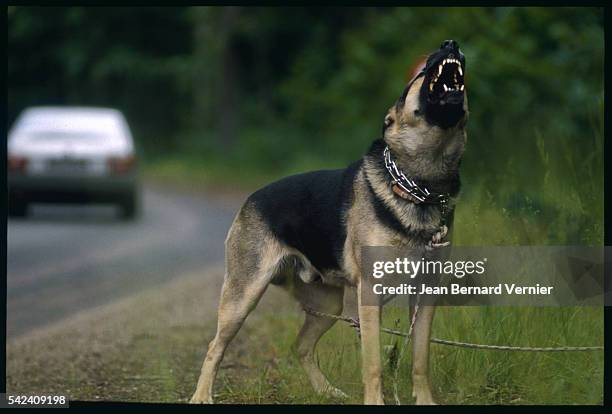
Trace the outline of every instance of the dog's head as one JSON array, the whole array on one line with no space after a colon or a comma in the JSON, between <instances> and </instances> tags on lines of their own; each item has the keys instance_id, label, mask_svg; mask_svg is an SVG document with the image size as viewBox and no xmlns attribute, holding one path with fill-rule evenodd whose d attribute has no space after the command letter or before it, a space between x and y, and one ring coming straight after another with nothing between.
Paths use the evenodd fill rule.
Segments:
<instances>
[{"instance_id":1,"label":"dog's head","mask_svg":"<svg viewBox=\"0 0 612 414\"><path fill-rule=\"evenodd\" d=\"M468 115L468 107L464 80L466 67L465 57L454 40L445 40L439 49L428 57L424 67L407 86L399 99L389 110L384 120L383 137L392 150L399 155L404 154L411 158L419 157L427 159L434 156L453 157L460 157L465 143L465 127Z\"/></svg>"}]
</instances>

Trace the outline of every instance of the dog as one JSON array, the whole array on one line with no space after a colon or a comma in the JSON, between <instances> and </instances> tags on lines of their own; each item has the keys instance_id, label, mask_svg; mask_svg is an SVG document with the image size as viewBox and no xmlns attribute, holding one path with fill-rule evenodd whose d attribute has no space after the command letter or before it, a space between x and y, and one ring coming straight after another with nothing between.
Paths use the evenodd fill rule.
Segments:
<instances>
[{"instance_id":1,"label":"dog","mask_svg":"<svg viewBox=\"0 0 612 414\"><path fill-rule=\"evenodd\" d=\"M456 41L447 40L427 58L425 66L409 83L384 118L381 138L374 141L365 156L344 169L311 172L287 177L262 188L249 196L237 214L226 238L225 276L219 303L217 332L208 349L191 403L212 403L213 384L226 348L270 284L280 285L290 291L303 307L335 315L342 314L344 287L356 287L359 319L361 327L362 374L365 404L383 404L380 349L380 307L362 304L361 285L361 246L388 246L433 249L448 245L451 235L455 207L460 185L459 168L467 137L465 127L469 116L464 82L465 58ZM346 397L343 392L331 385L314 360L315 347L321 336L334 325L335 319L307 313L293 348L315 391L338 397ZM428 376L430 332L435 306L421 306L415 320L413 332L413 393L417 404L435 404Z\"/></svg>"}]
</instances>

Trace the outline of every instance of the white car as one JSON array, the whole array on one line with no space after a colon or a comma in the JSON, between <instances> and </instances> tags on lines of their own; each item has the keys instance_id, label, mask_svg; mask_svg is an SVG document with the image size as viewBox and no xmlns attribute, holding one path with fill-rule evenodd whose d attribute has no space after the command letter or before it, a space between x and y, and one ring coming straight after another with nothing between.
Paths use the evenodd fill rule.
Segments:
<instances>
[{"instance_id":1,"label":"white car","mask_svg":"<svg viewBox=\"0 0 612 414\"><path fill-rule=\"evenodd\" d=\"M28 204L32 202L108 202L120 204L123 217L130 218L136 216L138 204L138 178L133 138L125 118L118 110L106 108L68 107L34 107L25 110L15 122L8 135L8 170L9 214L15 216L25 216L28 211Z\"/></svg>"}]
</instances>

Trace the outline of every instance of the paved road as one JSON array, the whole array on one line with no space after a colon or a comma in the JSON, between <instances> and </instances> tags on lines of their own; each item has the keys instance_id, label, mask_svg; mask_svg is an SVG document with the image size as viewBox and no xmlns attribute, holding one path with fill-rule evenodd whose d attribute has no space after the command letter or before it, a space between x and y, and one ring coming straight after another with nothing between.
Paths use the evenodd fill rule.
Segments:
<instances>
[{"instance_id":1,"label":"paved road","mask_svg":"<svg viewBox=\"0 0 612 414\"><path fill-rule=\"evenodd\" d=\"M136 222L125 222L117 219L114 206L33 206L31 218L23 220L8 220L7 273L7 338L14 337L44 325L75 314L84 309L104 304L135 292L175 278L188 271L211 265L218 265L223 259L223 241L242 197L222 198L208 197L202 194L191 194L148 186L143 190L143 215Z\"/></svg>"}]
</instances>

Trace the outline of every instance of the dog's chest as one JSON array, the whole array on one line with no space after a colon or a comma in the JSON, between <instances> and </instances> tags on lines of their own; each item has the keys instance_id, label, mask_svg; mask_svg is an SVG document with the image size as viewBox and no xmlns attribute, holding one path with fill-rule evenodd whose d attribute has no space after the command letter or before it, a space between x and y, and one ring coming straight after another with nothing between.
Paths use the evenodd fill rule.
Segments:
<instances>
[{"instance_id":1,"label":"dog's chest","mask_svg":"<svg viewBox=\"0 0 612 414\"><path fill-rule=\"evenodd\" d=\"M373 189L368 187L366 182L363 190L359 192L361 200L355 204L351 216L355 219L351 222L355 228L356 241L359 245L366 246L419 247L424 246L430 238L439 228L444 218L439 207L430 205L418 205L408 201L400 199L384 188L379 191L383 196L375 196Z\"/></svg>"},{"instance_id":2,"label":"dog's chest","mask_svg":"<svg viewBox=\"0 0 612 414\"><path fill-rule=\"evenodd\" d=\"M415 222L417 221L411 219L410 226L398 221L391 223L379 220L369 220L371 221L361 223L359 234L359 246L385 246L399 248L414 248L423 247L429 239L431 233L435 232L437 226L437 222L433 220Z\"/></svg>"}]
</instances>

